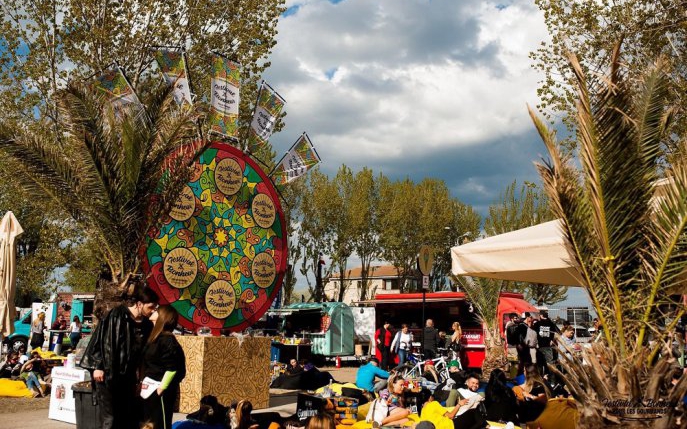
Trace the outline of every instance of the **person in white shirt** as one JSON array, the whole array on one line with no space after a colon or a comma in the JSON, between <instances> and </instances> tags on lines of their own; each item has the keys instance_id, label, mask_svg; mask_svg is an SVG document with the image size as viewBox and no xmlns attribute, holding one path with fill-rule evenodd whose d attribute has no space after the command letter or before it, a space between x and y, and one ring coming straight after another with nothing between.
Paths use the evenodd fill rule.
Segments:
<instances>
[{"instance_id":1,"label":"person in white shirt","mask_svg":"<svg viewBox=\"0 0 687 429\"><path fill-rule=\"evenodd\" d=\"M411 350L413 339L413 334L410 332L407 324L402 324L402 329L396 333L392 342L391 346L391 350L399 356L399 367L403 365L406 362L408 354Z\"/></svg>"},{"instance_id":2,"label":"person in white shirt","mask_svg":"<svg viewBox=\"0 0 687 429\"><path fill-rule=\"evenodd\" d=\"M76 349L76 347L81 338L82 327L82 323L77 315L75 315L71 323L69 328L70 336L70 341L72 349Z\"/></svg>"}]
</instances>

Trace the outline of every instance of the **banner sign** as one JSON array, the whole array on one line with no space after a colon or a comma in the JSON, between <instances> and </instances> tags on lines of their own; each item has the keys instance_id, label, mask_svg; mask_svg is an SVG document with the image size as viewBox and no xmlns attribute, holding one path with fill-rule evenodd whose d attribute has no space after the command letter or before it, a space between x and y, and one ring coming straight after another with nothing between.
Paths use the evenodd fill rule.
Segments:
<instances>
[{"instance_id":1,"label":"banner sign","mask_svg":"<svg viewBox=\"0 0 687 429\"><path fill-rule=\"evenodd\" d=\"M287 267L287 239L285 219L276 190L263 170L246 154L234 147L220 142L215 142L202 153L194 164L192 176L181 192L168 217L160 227L149 231L147 243L141 255L148 285L158 293L161 304L170 304L179 312L179 324L195 332L199 327L208 328L217 336L223 330L240 331L254 324L268 309L280 290Z\"/></svg>"},{"instance_id":2,"label":"banner sign","mask_svg":"<svg viewBox=\"0 0 687 429\"><path fill-rule=\"evenodd\" d=\"M127 79L121 67L117 66L106 70L97 79L94 86L100 91L104 93L111 103L114 111L115 119L122 119L125 109L132 107L142 108L142 106L132 86Z\"/></svg>"},{"instance_id":3,"label":"banner sign","mask_svg":"<svg viewBox=\"0 0 687 429\"><path fill-rule=\"evenodd\" d=\"M285 100L265 82L263 81L258 94L258 98L255 110L249 131L248 140L247 144L249 151L254 152L266 145L274 130L274 127L285 104Z\"/></svg>"},{"instance_id":4,"label":"banner sign","mask_svg":"<svg viewBox=\"0 0 687 429\"><path fill-rule=\"evenodd\" d=\"M221 56L215 55L212 66L213 72L213 76L211 82L211 106L208 119L210 123L210 127L211 131L231 138L237 138L239 129L238 123L239 115L239 110L240 68L239 64Z\"/></svg>"},{"instance_id":5,"label":"banner sign","mask_svg":"<svg viewBox=\"0 0 687 429\"><path fill-rule=\"evenodd\" d=\"M303 133L277 165L270 175L276 186L282 186L294 180L303 175L310 169L321 161L319 156L306 133Z\"/></svg>"},{"instance_id":6,"label":"banner sign","mask_svg":"<svg viewBox=\"0 0 687 429\"><path fill-rule=\"evenodd\" d=\"M163 76L165 82L174 88L173 93L175 102L179 105L192 105L192 100L188 78L185 53L181 51L177 51L161 49L155 51L154 56Z\"/></svg>"}]
</instances>

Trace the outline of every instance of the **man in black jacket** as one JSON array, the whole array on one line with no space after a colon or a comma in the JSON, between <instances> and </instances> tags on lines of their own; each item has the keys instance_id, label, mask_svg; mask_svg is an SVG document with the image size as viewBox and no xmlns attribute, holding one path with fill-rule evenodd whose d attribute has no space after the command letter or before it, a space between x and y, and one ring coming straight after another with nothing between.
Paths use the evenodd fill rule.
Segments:
<instances>
[{"instance_id":1,"label":"man in black jacket","mask_svg":"<svg viewBox=\"0 0 687 429\"><path fill-rule=\"evenodd\" d=\"M148 320L157 307L159 299L155 292L137 282L130 286L124 303L112 309L98 324L83 355L80 366L91 371L100 408L101 420L100 427L105 429L118 428L139 428L141 410L137 398L136 387L138 380L137 372L141 363L143 348L152 330L153 324Z\"/></svg>"},{"instance_id":2,"label":"man in black jacket","mask_svg":"<svg viewBox=\"0 0 687 429\"><path fill-rule=\"evenodd\" d=\"M437 346L439 342L439 337L438 330L434 328L434 324L432 319L427 319L426 326L423 331L423 346L424 354L426 359L432 359L436 357L437 351Z\"/></svg>"}]
</instances>

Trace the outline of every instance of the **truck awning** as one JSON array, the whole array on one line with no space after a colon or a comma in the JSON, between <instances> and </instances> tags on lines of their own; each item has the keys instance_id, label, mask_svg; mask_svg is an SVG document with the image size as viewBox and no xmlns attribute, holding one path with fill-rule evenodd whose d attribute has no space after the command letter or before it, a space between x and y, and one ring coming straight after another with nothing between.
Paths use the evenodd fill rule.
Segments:
<instances>
[{"instance_id":1,"label":"truck awning","mask_svg":"<svg viewBox=\"0 0 687 429\"><path fill-rule=\"evenodd\" d=\"M378 294L374 300L360 301L356 302L356 304L366 304L370 305L385 304L419 303L422 303L423 299L423 293L406 293L404 294ZM464 292L434 292L434 293L425 293L425 302L429 303L434 302L444 302L461 301L466 299L466 296Z\"/></svg>"}]
</instances>

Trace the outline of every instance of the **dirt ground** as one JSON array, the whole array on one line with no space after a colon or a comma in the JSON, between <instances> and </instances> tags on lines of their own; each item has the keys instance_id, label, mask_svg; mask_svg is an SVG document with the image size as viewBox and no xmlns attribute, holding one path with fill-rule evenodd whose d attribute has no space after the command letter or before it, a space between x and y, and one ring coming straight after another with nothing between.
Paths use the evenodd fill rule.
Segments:
<instances>
[{"instance_id":1,"label":"dirt ground","mask_svg":"<svg viewBox=\"0 0 687 429\"><path fill-rule=\"evenodd\" d=\"M0 414L9 413L15 413L43 409L48 409L50 400L49 396L42 398L18 398L0 397ZM329 366L318 368L322 371L329 371L336 380L343 383L351 382L355 382L355 377L358 367L354 362L345 362L341 369L334 366Z\"/></svg>"}]
</instances>

